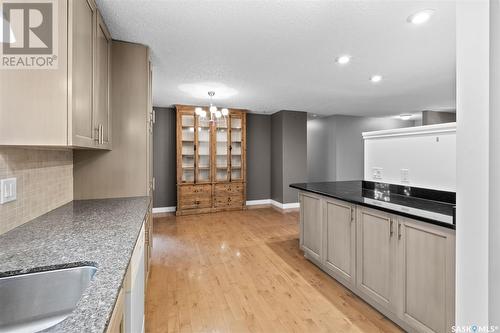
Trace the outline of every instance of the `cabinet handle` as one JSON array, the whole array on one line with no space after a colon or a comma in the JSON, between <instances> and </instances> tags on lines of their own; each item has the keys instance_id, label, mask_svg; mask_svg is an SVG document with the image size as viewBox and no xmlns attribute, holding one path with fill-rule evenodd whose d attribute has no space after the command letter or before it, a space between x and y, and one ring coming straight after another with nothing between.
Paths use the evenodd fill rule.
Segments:
<instances>
[{"instance_id":1,"label":"cabinet handle","mask_svg":"<svg viewBox=\"0 0 500 333\"><path fill-rule=\"evenodd\" d=\"M98 126L94 129L95 133L96 131L94 140L98 145L100 142L100 125L96 125Z\"/></svg>"},{"instance_id":2,"label":"cabinet handle","mask_svg":"<svg viewBox=\"0 0 500 333\"><path fill-rule=\"evenodd\" d=\"M103 125L100 125L100 144L102 145L104 140L103 139Z\"/></svg>"},{"instance_id":3,"label":"cabinet handle","mask_svg":"<svg viewBox=\"0 0 500 333\"><path fill-rule=\"evenodd\" d=\"M394 232L393 231L393 221L394 220L390 219L390 238L392 238Z\"/></svg>"},{"instance_id":4,"label":"cabinet handle","mask_svg":"<svg viewBox=\"0 0 500 333\"><path fill-rule=\"evenodd\" d=\"M401 240L402 234L401 227L401 223L398 223L398 239Z\"/></svg>"},{"instance_id":5,"label":"cabinet handle","mask_svg":"<svg viewBox=\"0 0 500 333\"><path fill-rule=\"evenodd\" d=\"M351 207L351 223L354 222L354 209L355 208Z\"/></svg>"}]
</instances>

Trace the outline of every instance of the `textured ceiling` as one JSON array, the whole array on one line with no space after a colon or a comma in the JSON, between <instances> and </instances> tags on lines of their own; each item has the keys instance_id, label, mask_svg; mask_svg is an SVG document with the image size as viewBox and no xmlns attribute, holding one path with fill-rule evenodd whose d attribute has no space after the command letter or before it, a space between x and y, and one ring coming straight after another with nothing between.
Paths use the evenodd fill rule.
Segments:
<instances>
[{"instance_id":1,"label":"textured ceiling","mask_svg":"<svg viewBox=\"0 0 500 333\"><path fill-rule=\"evenodd\" d=\"M155 106L169 106L175 104L207 104L206 90L212 87L216 91L215 102L218 106L239 107L258 112L274 112L278 110L299 110L320 114L387 115L424 110L446 110L455 108L455 6L453 1L237 1L151 1L97 0L98 4L109 27L113 38L146 44L151 47L154 70L153 94ZM437 10L431 20L419 27L406 22L408 16L420 10L429 8ZM334 62L337 56L346 53L352 56L351 64L340 66ZM373 85L368 78L374 74L383 74L383 81Z\"/></svg>"}]
</instances>

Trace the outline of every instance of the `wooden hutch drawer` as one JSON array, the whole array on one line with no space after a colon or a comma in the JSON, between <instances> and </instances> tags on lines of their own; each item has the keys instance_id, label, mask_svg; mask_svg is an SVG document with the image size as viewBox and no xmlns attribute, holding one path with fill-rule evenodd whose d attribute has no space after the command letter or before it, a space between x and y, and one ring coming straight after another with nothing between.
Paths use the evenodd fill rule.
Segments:
<instances>
[{"instance_id":1,"label":"wooden hutch drawer","mask_svg":"<svg viewBox=\"0 0 500 333\"><path fill-rule=\"evenodd\" d=\"M235 196L235 195L239 196L243 196L244 187L244 183L223 183L221 184L215 184L215 196Z\"/></svg>"},{"instance_id":2,"label":"wooden hutch drawer","mask_svg":"<svg viewBox=\"0 0 500 333\"><path fill-rule=\"evenodd\" d=\"M243 196L237 195L233 195L235 196L216 196L215 199L215 207L218 208L230 208L243 207L244 205L243 200Z\"/></svg>"},{"instance_id":3,"label":"wooden hutch drawer","mask_svg":"<svg viewBox=\"0 0 500 333\"><path fill-rule=\"evenodd\" d=\"M212 185L210 184L206 184L202 185L183 185L179 186L179 193L181 198L188 196L211 196L211 191Z\"/></svg>"},{"instance_id":4,"label":"wooden hutch drawer","mask_svg":"<svg viewBox=\"0 0 500 333\"><path fill-rule=\"evenodd\" d=\"M189 196L187 197L181 198L179 205L181 210L190 209L197 209L208 208L212 207L211 196L203 196L197 197L193 196Z\"/></svg>"}]
</instances>

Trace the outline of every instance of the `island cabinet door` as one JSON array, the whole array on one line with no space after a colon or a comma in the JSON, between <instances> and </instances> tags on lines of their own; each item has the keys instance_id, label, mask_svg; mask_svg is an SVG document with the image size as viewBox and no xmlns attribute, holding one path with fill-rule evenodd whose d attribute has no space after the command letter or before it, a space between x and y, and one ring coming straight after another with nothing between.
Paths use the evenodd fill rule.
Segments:
<instances>
[{"instance_id":1,"label":"island cabinet door","mask_svg":"<svg viewBox=\"0 0 500 333\"><path fill-rule=\"evenodd\" d=\"M341 280L345 283L354 286L355 258L355 241L356 237L355 218L355 209L354 205L342 201L330 199L325 199L323 209L324 209L323 222L323 246L324 260L323 264L327 272L334 277Z\"/></svg>"},{"instance_id":2,"label":"island cabinet door","mask_svg":"<svg viewBox=\"0 0 500 333\"><path fill-rule=\"evenodd\" d=\"M321 199L319 196L312 195L304 193L299 194L300 206L300 244L306 256L320 263L321 259L322 238L321 235L322 228Z\"/></svg>"},{"instance_id":3,"label":"island cabinet door","mask_svg":"<svg viewBox=\"0 0 500 333\"><path fill-rule=\"evenodd\" d=\"M399 317L419 332L450 332L454 321L454 306L455 300L454 293L455 231L448 229L400 217L398 225L398 253L399 283L401 287L399 294Z\"/></svg>"},{"instance_id":4,"label":"island cabinet door","mask_svg":"<svg viewBox=\"0 0 500 333\"><path fill-rule=\"evenodd\" d=\"M397 226L392 216L383 212L363 207L358 207L357 230L357 257L356 288L369 300L376 303L384 308L392 311L396 310L395 300L397 291L396 280L396 261L397 257L396 253L397 237L395 230Z\"/></svg>"}]
</instances>

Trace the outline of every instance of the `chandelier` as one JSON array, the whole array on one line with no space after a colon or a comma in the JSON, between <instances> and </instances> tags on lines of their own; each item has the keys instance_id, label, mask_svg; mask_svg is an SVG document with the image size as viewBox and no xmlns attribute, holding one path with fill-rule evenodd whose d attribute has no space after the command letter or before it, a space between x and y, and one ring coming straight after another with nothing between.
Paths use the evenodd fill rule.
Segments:
<instances>
[{"instance_id":1,"label":"chandelier","mask_svg":"<svg viewBox=\"0 0 500 333\"><path fill-rule=\"evenodd\" d=\"M213 103L213 98L216 92L212 91L208 91L208 95L210 99L210 105L208 109L208 112L201 107L195 107L195 114L200 117L200 119L208 121L212 123L226 122L226 118L230 111L226 108L222 108L220 111Z\"/></svg>"}]
</instances>

